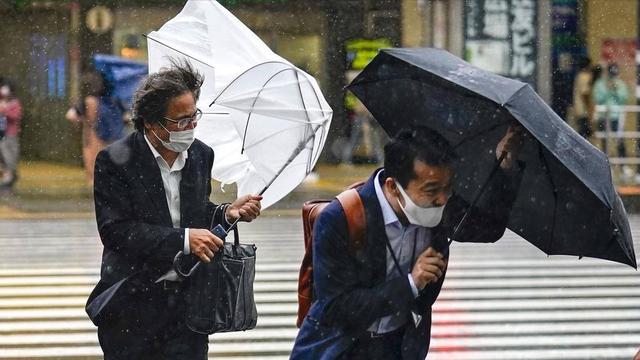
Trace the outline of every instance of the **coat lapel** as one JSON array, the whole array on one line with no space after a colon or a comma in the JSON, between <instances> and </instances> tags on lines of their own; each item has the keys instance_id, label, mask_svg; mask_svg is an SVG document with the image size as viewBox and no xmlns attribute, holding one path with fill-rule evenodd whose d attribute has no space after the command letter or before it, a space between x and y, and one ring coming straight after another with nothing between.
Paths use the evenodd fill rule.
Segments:
<instances>
[{"instance_id":1,"label":"coat lapel","mask_svg":"<svg viewBox=\"0 0 640 360\"><path fill-rule=\"evenodd\" d=\"M134 154L137 158L135 162L138 173L138 178L141 179L145 189L145 191L156 210L161 223L168 226L172 226L171 216L170 215L165 193L164 186L159 168L155 159L142 133L138 132L135 135L136 150Z\"/></svg>"},{"instance_id":2,"label":"coat lapel","mask_svg":"<svg viewBox=\"0 0 640 360\"><path fill-rule=\"evenodd\" d=\"M182 175L180 185L180 202L181 224L182 227L193 227L193 220L198 218L194 212L194 208L202 204L201 200L199 201L196 181L199 177L197 162L199 162L198 156L191 146L188 151L188 156L184 167L182 170Z\"/></svg>"},{"instance_id":3,"label":"coat lapel","mask_svg":"<svg viewBox=\"0 0 640 360\"><path fill-rule=\"evenodd\" d=\"M386 235L386 230L384 225L384 221L381 208L375 190L374 183L376 174L381 169L378 169L360 189L359 192L363 202L365 209L367 229L366 234L367 242L366 247L367 255L363 261L370 261L369 265L372 270L372 274L374 282L384 281L386 277Z\"/></svg>"}]
</instances>

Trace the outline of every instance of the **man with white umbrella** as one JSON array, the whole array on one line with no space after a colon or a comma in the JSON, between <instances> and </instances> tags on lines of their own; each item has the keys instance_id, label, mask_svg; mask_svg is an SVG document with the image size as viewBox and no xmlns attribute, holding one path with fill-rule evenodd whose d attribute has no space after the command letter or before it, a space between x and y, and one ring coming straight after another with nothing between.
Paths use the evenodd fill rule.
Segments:
<instances>
[{"instance_id":1,"label":"man with white umbrella","mask_svg":"<svg viewBox=\"0 0 640 360\"><path fill-rule=\"evenodd\" d=\"M177 64L150 75L137 91L133 106L134 120L137 131L101 152L96 159L94 194L98 228L104 248L100 281L88 299L87 312L98 328L99 341L106 359L207 359L208 338L187 328L184 317L185 307L182 292L188 283L180 281L172 268L172 260L179 251L194 255L202 261L209 262L224 243L209 231L211 225L221 224L227 227L236 220L249 222L259 216L262 196L246 195L229 204L216 205L209 201L211 173L214 157L213 150L193 136L201 113L196 105L203 79L189 64Z\"/></svg>"}]
</instances>

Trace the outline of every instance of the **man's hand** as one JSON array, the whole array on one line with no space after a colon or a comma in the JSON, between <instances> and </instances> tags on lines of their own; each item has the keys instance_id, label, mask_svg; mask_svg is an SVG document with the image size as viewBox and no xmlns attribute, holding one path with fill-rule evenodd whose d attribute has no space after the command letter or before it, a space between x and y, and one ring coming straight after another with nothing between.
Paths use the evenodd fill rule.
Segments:
<instances>
[{"instance_id":1,"label":"man's hand","mask_svg":"<svg viewBox=\"0 0 640 360\"><path fill-rule=\"evenodd\" d=\"M206 263L210 262L214 255L223 245L223 241L206 229L193 229L189 228L189 242L190 252L198 257Z\"/></svg>"},{"instance_id":2,"label":"man's hand","mask_svg":"<svg viewBox=\"0 0 640 360\"><path fill-rule=\"evenodd\" d=\"M420 254L416 261L411 273L414 283L419 290L422 290L428 284L437 282L442 277L447 265L444 259L444 256L431 247L430 247Z\"/></svg>"},{"instance_id":3,"label":"man's hand","mask_svg":"<svg viewBox=\"0 0 640 360\"><path fill-rule=\"evenodd\" d=\"M263 197L259 195L246 195L237 199L227 207L225 215L226 219L229 223L232 223L239 219L241 221L250 222L260 215L261 206L260 202Z\"/></svg>"},{"instance_id":4,"label":"man's hand","mask_svg":"<svg viewBox=\"0 0 640 360\"><path fill-rule=\"evenodd\" d=\"M520 124L513 123L508 126L507 131L496 147L496 159L499 160L504 151L507 154L500 165L502 169L507 170L512 169L523 146L528 133Z\"/></svg>"}]
</instances>

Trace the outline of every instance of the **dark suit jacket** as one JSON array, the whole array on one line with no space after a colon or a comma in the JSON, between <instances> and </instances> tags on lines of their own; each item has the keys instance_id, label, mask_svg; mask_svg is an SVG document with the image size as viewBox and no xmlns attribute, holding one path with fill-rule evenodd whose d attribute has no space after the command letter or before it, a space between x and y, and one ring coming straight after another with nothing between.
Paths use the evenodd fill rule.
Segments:
<instances>
[{"instance_id":1,"label":"dark suit jacket","mask_svg":"<svg viewBox=\"0 0 640 360\"><path fill-rule=\"evenodd\" d=\"M138 289L151 284L170 269L175 255L184 248L184 228L209 228L212 216L217 213L214 225L223 221L222 211L214 212L218 206L209 201L211 190L211 170L214 159L213 150L197 139L188 150L188 157L184 166L180 186L181 228L173 228L159 167L141 132L136 132L104 149L98 154L95 165L94 194L96 217L100 237L104 246L100 279L87 301L87 311L97 326L105 320L105 314L115 312L119 306L126 306L127 298L140 293Z\"/></svg>"},{"instance_id":2,"label":"dark suit jacket","mask_svg":"<svg viewBox=\"0 0 640 360\"><path fill-rule=\"evenodd\" d=\"M403 340L403 359L425 359L429 346L431 322L431 307L440 292L445 275L437 283L429 285L414 299L407 276L386 280L386 232L382 213L374 186L375 173L359 190L365 209L366 221L366 242L363 249L355 252L349 239L346 218L340 203L336 199L324 209L314 224L313 265L315 300L300 330L291 355L291 359L328 359L349 358L348 354L357 344L358 339L368 335L367 330L376 319L398 312L410 319L412 310L424 317L417 328L411 324L406 327ZM457 240L475 242L494 242L501 238L505 230L511 205L515 197L514 188L520 181L509 177L499 170L482 200L491 205L491 213L473 210ZM465 211L468 203L454 195L447 203L441 224L434 228L431 245L448 255L447 240Z\"/></svg>"}]
</instances>

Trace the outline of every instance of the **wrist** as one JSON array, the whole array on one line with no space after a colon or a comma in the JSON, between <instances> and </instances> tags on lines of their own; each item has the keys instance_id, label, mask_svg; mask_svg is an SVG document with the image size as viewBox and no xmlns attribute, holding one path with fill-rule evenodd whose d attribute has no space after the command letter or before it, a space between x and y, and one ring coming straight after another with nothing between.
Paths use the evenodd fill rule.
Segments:
<instances>
[{"instance_id":1,"label":"wrist","mask_svg":"<svg viewBox=\"0 0 640 360\"><path fill-rule=\"evenodd\" d=\"M224 219L229 225L233 223L238 219L232 215L231 212L232 208L230 204L226 204L224 210Z\"/></svg>"},{"instance_id":2,"label":"wrist","mask_svg":"<svg viewBox=\"0 0 640 360\"><path fill-rule=\"evenodd\" d=\"M410 273L409 275L410 279L410 283L416 287L418 291L422 291L426 285L420 282L413 273Z\"/></svg>"}]
</instances>

